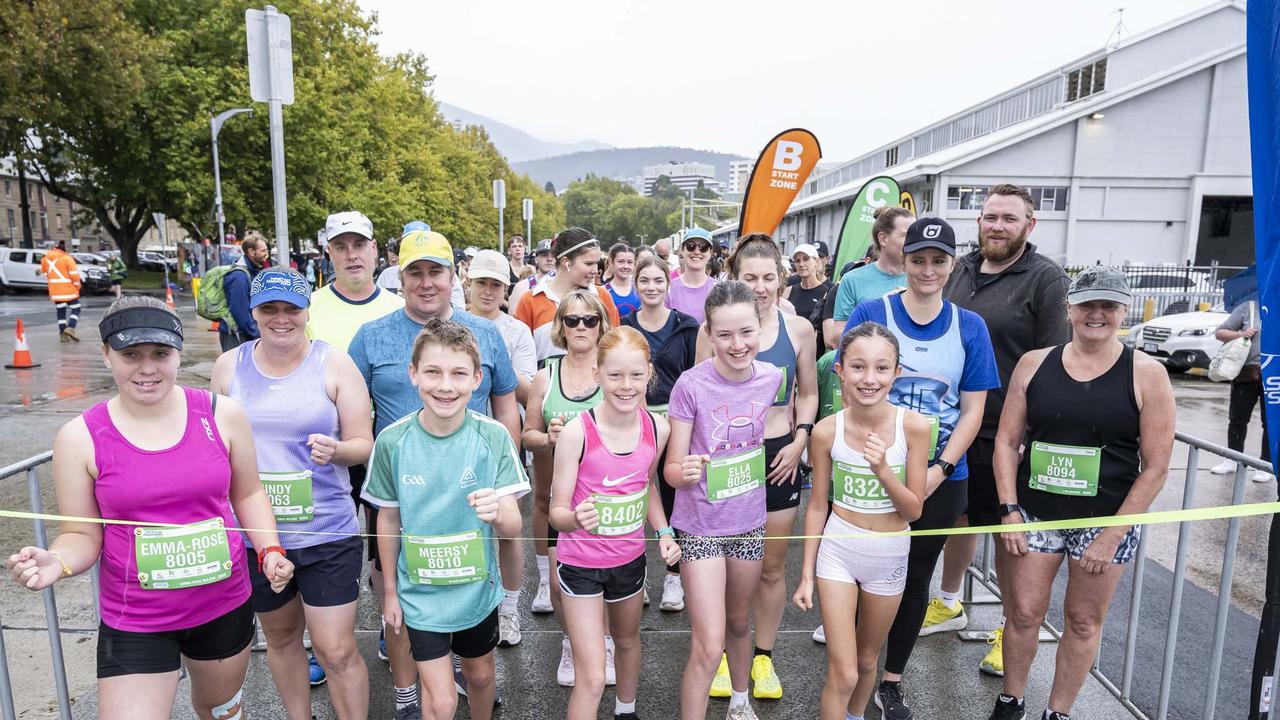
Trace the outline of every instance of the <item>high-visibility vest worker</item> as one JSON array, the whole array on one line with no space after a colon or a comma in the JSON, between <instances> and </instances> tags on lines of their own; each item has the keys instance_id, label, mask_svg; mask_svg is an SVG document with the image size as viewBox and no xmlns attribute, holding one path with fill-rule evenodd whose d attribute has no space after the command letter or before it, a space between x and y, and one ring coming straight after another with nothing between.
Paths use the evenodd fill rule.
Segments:
<instances>
[{"instance_id":1,"label":"high-visibility vest worker","mask_svg":"<svg viewBox=\"0 0 1280 720\"><path fill-rule=\"evenodd\" d=\"M74 258L67 253L60 247L55 247L46 254L41 263L41 271L48 279L48 292L50 300L56 303L73 301L79 298L81 285L81 276Z\"/></svg>"}]
</instances>

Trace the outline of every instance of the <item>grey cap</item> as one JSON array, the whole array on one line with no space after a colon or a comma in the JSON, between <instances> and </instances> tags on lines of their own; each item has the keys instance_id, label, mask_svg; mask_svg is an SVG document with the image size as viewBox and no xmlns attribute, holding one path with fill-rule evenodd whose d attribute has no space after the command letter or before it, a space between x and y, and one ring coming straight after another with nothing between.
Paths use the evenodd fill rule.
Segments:
<instances>
[{"instance_id":1,"label":"grey cap","mask_svg":"<svg viewBox=\"0 0 1280 720\"><path fill-rule=\"evenodd\" d=\"M1096 300L1106 300L1128 305L1132 305L1132 294L1126 276L1119 270L1112 267L1099 265L1090 267L1082 271L1073 279L1066 296L1069 304L1077 305Z\"/></svg>"}]
</instances>

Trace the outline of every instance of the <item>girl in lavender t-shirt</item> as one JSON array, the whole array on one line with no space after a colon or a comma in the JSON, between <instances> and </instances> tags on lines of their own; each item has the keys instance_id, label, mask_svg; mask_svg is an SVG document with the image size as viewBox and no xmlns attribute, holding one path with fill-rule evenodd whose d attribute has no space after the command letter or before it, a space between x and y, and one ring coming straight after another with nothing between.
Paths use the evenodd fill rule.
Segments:
<instances>
[{"instance_id":1,"label":"girl in lavender t-shirt","mask_svg":"<svg viewBox=\"0 0 1280 720\"><path fill-rule=\"evenodd\" d=\"M679 533L682 569L692 629L691 647L682 688L681 709L686 716L703 716L717 663L727 663L733 689L730 701L730 713L747 705L747 685L752 656L749 614L761 573L766 512L764 438L766 416L783 380L781 370L757 360L761 322L753 291L743 283L732 281L715 285L706 300L706 327L715 355L682 375L672 389L668 413L671 429L664 475L677 490L671 523Z\"/></svg>"},{"instance_id":2,"label":"girl in lavender t-shirt","mask_svg":"<svg viewBox=\"0 0 1280 720\"><path fill-rule=\"evenodd\" d=\"M667 300L667 307L692 316L700 323L704 322L704 304L712 288L718 283L706 273L712 247L709 233L696 227L688 232L680 248L682 262L679 274L673 276L669 288Z\"/></svg>"}]
</instances>

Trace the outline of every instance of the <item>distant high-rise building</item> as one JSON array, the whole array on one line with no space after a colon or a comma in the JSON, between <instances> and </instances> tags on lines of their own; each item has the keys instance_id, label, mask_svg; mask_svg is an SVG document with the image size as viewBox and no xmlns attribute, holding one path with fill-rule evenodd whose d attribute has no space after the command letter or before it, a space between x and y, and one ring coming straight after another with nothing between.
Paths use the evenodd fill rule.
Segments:
<instances>
[{"instance_id":1,"label":"distant high-rise building","mask_svg":"<svg viewBox=\"0 0 1280 720\"><path fill-rule=\"evenodd\" d=\"M667 176L675 187L686 193L697 188L700 182L707 188L719 194L722 192L722 184L715 176L715 166L709 164L696 162L677 162L673 161L667 164L644 167L642 177L644 195L652 195L654 183L662 176Z\"/></svg>"},{"instance_id":2,"label":"distant high-rise building","mask_svg":"<svg viewBox=\"0 0 1280 720\"><path fill-rule=\"evenodd\" d=\"M749 160L744 159L731 161L729 165L728 193L740 193L745 192L750 176L753 163Z\"/></svg>"}]
</instances>

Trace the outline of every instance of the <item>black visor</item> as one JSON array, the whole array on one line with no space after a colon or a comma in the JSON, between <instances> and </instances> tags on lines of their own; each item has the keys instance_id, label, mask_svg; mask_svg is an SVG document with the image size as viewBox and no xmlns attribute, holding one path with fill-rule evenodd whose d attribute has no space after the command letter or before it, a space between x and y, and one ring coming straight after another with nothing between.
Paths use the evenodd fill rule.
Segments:
<instances>
[{"instance_id":1,"label":"black visor","mask_svg":"<svg viewBox=\"0 0 1280 720\"><path fill-rule=\"evenodd\" d=\"M143 344L162 344L179 350L183 349L183 327L180 319L168 311L150 307L132 307L112 313L103 318L99 325L101 339L113 349L118 351L128 347Z\"/></svg>"}]
</instances>

